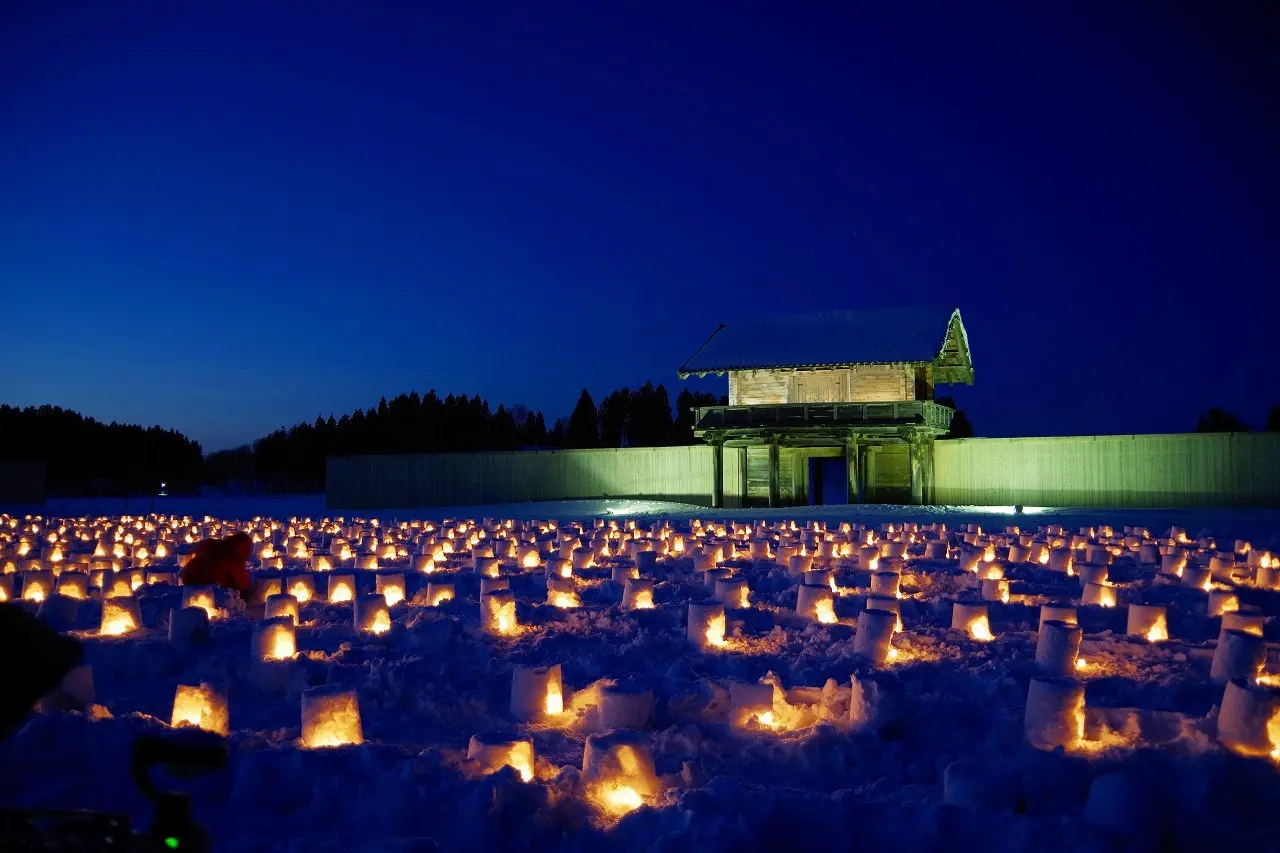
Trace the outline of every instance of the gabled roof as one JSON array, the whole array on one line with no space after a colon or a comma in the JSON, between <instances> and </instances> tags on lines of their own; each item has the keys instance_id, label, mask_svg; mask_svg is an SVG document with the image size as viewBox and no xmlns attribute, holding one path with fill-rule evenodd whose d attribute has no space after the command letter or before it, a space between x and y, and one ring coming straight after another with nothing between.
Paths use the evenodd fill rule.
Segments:
<instances>
[{"instance_id":1,"label":"gabled roof","mask_svg":"<svg viewBox=\"0 0 1280 853\"><path fill-rule=\"evenodd\" d=\"M894 309L843 310L769 318L720 327L679 370L680 377L737 370L777 368L832 368L866 364L907 363L931 363L947 369L939 381L972 382L972 370L966 333L957 308L906 308Z\"/></svg>"}]
</instances>

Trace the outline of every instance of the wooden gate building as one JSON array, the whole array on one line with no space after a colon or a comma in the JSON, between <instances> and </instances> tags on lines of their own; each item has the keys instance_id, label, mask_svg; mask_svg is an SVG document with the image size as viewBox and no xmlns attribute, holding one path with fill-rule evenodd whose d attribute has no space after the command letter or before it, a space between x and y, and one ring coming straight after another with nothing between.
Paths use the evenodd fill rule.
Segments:
<instances>
[{"instance_id":1,"label":"wooden gate building","mask_svg":"<svg viewBox=\"0 0 1280 853\"><path fill-rule=\"evenodd\" d=\"M728 374L729 405L696 409L694 433L714 448L713 505L722 506L724 447L744 447L746 452L732 455L741 463L747 506L782 506L808 503L817 486L824 497L814 502L861 502L922 503L932 501L934 440L949 431L953 410L934 401L936 384L972 383L974 374L967 335L958 309L912 309L838 311L774 318L720 327L679 370L680 377ZM837 460L843 494L836 501L818 482Z\"/></svg>"}]
</instances>

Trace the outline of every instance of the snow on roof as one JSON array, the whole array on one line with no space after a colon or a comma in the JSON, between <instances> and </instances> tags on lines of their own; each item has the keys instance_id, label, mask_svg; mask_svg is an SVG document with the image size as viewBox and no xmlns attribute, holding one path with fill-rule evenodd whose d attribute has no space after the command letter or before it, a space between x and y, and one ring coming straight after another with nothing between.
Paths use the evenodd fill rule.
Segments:
<instances>
[{"instance_id":1,"label":"snow on roof","mask_svg":"<svg viewBox=\"0 0 1280 853\"><path fill-rule=\"evenodd\" d=\"M843 310L768 318L720 327L680 369L681 376L730 370L781 367L823 367L878 363L913 363L934 361L942 351L951 318L959 315L958 308L914 308Z\"/></svg>"}]
</instances>

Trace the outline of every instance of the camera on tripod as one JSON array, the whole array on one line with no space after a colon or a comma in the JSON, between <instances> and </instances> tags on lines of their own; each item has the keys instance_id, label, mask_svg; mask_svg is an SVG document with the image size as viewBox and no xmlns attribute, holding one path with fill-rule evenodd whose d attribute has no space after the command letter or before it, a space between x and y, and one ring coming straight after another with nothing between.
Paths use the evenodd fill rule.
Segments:
<instances>
[{"instance_id":1,"label":"camera on tripod","mask_svg":"<svg viewBox=\"0 0 1280 853\"><path fill-rule=\"evenodd\" d=\"M158 769L185 779L218 770L226 765L228 754L224 737L195 729L137 737L131 747L131 774L137 788L154 804L155 816L150 828L135 833L127 815L78 810L0 809L0 853L11 851L171 851L200 853L211 849L208 832L193 819L191 797L186 793L160 789L153 776ZM82 659L81 643L59 634L15 604L4 603L0 605L0 648L20 648L24 654L8 657L12 670L4 673L7 690L0 702L0 738L7 737L37 701L55 687Z\"/></svg>"}]
</instances>

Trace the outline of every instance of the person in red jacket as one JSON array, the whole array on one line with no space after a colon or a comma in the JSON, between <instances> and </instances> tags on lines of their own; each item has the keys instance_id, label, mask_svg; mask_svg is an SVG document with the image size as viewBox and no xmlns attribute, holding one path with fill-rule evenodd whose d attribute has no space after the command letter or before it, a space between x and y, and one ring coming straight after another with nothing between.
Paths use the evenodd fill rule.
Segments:
<instances>
[{"instance_id":1,"label":"person in red jacket","mask_svg":"<svg viewBox=\"0 0 1280 853\"><path fill-rule=\"evenodd\" d=\"M192 558L182 569L181 580L184 585L216 585L224 588L236 590L245 599L253 584L246 565L252 551L252 541L247 533L238 532L224 539L206 539L199 543Z\"/></svg>"}]
</instances>

